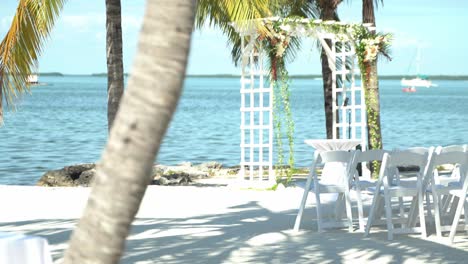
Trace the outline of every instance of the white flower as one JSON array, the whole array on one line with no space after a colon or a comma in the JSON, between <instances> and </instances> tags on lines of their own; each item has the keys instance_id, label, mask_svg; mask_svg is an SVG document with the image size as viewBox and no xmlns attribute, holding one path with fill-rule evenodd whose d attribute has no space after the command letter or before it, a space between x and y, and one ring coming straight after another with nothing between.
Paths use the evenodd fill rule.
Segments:
<instances>
[{"instance_id":1,"label":"white flower","mask_svg":"<svg viewBox=\"0 0 468 264\"><path fill-rule=\"evenodd\" d=\"M376 57L376 56L378 52L378 47L376 46L372 46L368 48L369 52L369 53L372 57Z\"/></svg>"},{"instance_id":2,"label":"white flower","mask_svg":"<svg viewBox=\"0 0 468 264\"><path fill-rule=\"evenodd\" d=\"M302 25L297 25L295 30L297 30L295 31L299 34L304 34L305 32L305 27Z\"/></svg>"},{"instance_id":3,"label":"white flower","mask_svg":"<svg viewBox=\"0 0 468 264\"><path fill-rule=\"evenodd\" d=\"M276 55L278 57L282 57L283 53L285 52L285 48L282 44L281 42L280 44L276 45L277 50Z\"/></svg>"},{"instance_id":4,"label":"white flower","mask_svg":"<svg viewBox=\"0 0 468 264\"><path fill-rule=\"evenodd\" d=\"M289 25L281 25L280 28L281 29L284 31L289 32L291 28L291 26Z\"/></svg>"},{"instance_id":5,"label":"white flower","mask_svg":"<svg viewBox=\"0 0 468 264\"><path fill-rule=\"evenodd\" d=\"M364 61L371 61L375 60L376 57L378 53L378 46L374 45L370 45L372 46L366 46L366 49L364 53L365 55Z\"/></svg>"}]
</instances>

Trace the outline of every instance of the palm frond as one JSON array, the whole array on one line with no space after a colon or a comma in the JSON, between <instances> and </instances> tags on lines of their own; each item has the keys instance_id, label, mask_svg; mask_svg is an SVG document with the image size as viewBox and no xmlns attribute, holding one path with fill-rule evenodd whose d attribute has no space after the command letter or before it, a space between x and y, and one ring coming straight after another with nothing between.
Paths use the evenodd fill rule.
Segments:
<instances>
[{"instance_id":1,"label":"palm frond","mask_svg":"<svg viewBox=\"0 0 468 264\"><path fill-rule=\"evenodd\" d=\"M375 6L377 10L379 8L379 4L380 2L383 7L384 5L384 1L382 0L375 0L374 3L375 1Z\"/></svg>"},{"instance_id":2,"label":"palm frond","mask_svg":"<svg viewBox=\"0 0 468 264\"><path fill-rule=\"evenodd\" d=\"M10 27L6 35L0 43L0 100L3 100L4 95L7 105L11 105L14 99L18 94L29 90L27 82L27 78L37 66L38 58L42 51L45 42L50 33L55 22L64 4L65 0L20 0ZM0 102L0 122L2 122L2 105Z\"/></svg>"},{"instance_id":3,"label":"palm frond","mask_svg":"<svg viewBox=\"0 0 468 264\"><path fill-rule=\"evenodd\" d=\"M219 27L224 31L230 27L230 23L233 22L256 19L266 17L272 15L270 7L277 4L278 0L259 0L255 1L249 0L199 0L195 22L196 28L202 28L207 23L211 26L215 25Z\"/></svg>"}]
</instances>

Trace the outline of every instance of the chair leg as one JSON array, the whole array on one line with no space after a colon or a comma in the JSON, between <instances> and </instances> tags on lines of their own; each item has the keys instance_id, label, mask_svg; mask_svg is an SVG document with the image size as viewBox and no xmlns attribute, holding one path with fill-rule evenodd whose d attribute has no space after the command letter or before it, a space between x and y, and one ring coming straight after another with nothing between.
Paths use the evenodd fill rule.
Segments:
<instances>
[{"instance_id":1,"label":"chair leg","mask_svg":"<svg viewBox=\"0 0 468 264\"><path fill-rule=\"evenodd\" d=\"M381 195L379 196L376 213L375 220L381 220L383 215L385 214L385 202Z\"/></svg>"},{"instance_id":2,"label":"chair leg","mask_svg":"<svg viewBox=\"0 0 468 264\"><path fill-rule=\"evenodd\" d=\"M373 200L371 206L369 213L364 236L368 236L371 228L376 211L377 204L379 201L378 197L380 196L379 192L377 190L374 194Z\"/></svg>"},{"instance_id":3,"label":"chair leg","mask_svg":"<svg viewBox=\"0 0 468 264\"><path fill-rule=\"evenodd\" d=\"M444 215L447 211L452 197L449 195L443 195L442 199L441 200L441 214Z\"/></svg>"},{"instance_id":4,"label":"chair leg","mask_svg":"<svg viewBox=\"0 0 468 264\"><path fill-rule=\"evenodd\" d=\"M335 217L336 221L338 221L342 220L343 212L343 203L345 203L345 197L344 193L339 193L337 199L335 203Z\"/></svg>"},{"instance_id":5,"label":"chair leg","mask_svg":"<svg viewBox=\"0 0 468 264\"><path fill-rule=\"evenodd\" d=\"M318 191L315 192L316 202L316 206L317 218L317 222L318 232L322 232L322 214L321 209L320 196L320 192Z\"/></svg>"},{"instance_id":6,"label":"chair leg","mask_svg":"<svg viewBox=\"0 0 468 264\"><path fill-rule=\"evenodd\" d=\"M403 224L404 219L406 219L404 210L404 206L403 199L402 197L398 197L398 201L400 214L400 218L402 223L402 226L403 228L405 224Z\"/></svg>"},{"instance_id":7,"label":"chair leg","mask_svg":"<svg viewBox=\"0 0 468 264\"><path fill-rule=\"evenodd\" d=\"M467 219L468 221L467 217L468 207L468 203L466 202L464 204L464 208L465 222L464 220L465 224L465 228L464 229L466 234L468 234L468 223ZM466 198L464 199L466 200Z\"/></svg>"},{"instance_id":8,"label":"chair leg","mask_svg":"<svg viewBox=\"0 0 468 264\"><path fill-rule=\"evenodd\" d=\"M441 226L441 218L440 207L439 196L436 192L432 191L433 197L434 216L435 222L436 234L438 237L442 237Z\"/></svg>"},{"instance_id":9,"label":"chair leg","mask_svg":"<svg viewBox=\"0 0 468 264\"><path fill-rule=\"evenodd\" d=\"M385 202L386 219L388 234L388 240L393 240L393 230L392 215L392 211L391 198L389 194L385 194L384 196Z\"/></svg>"},{"instance_id":10,"label":"chair leg","mask_svg":"<svg viewBox=\"0 0 468 264\"><path fill-rule=\"evenodd\" d=\"M454 214L455 216L456 209L460 201L459 197L455 196L454 195L450 209L448 213L449 217L448 217L453 223Z\"/></svg>"},{"instance_id":11,"label":"chair leg","mask_svg":"<svg viewBox=\"0 0 468 264\"><path fill-rule=\"evenodd\" d=\"M361 193L359 186L357 184L356 189L356 191L358 210L359 229L362 233L365 229L364 217L363 208L363 204L362 200Z\"/></svg>"},{"instance_id":12,"label":"chair leg","mask_svg":"<svg viewBox=\"0 0 468 264\"><path fill-rule=\"evenodd\" d=\"M300 231L299 230L305 206L310 189L312 181L312 173L310 173L307 179L302 200L300 205L298 214L295 221L294 230L296 232Z\"/></svg>"},{"instance_id":13,"label":"chair leg","mask_svg":"<svg viewBox=\"0 0 468 264\"><path fill-rule=\"evenodd\" d=\"M408 215L407 223L407 227L411 228L415 226L416 224L416 217L415 215L418 203L417 200L417 196L414 196L411 202L410 209Z\"/></svg>"},{"instance_id":14,"label":"chair leg","mask_svg":"<svg viewBox=\"0 0 468 264\"><path fill-rule=\"evenodd\" d=\"M423 196L421 191L419 191L418 194L418 204L419 216L420 220L421 234L422 238L426 238L427 236L426 226L425 219L425 215L423 201Z\"/></svg>"},{"instance_id":15,"label":"chair leg","mask_svg":"<svg viewBox=\"0 0 468 264\"><path fill-rule=\"evenodd\" d=\"M348 228L349 232L352 232L353 230L352 210L351 203L349 188L345 188L345 199L346 213L348 221Z\"/></svg>"},{"instance_id":16,"label":"chair leg","mask_svg":"<svg viewBox=\"0 0 468 264\"><path fill-rule=\"evenodd\" d=\"M426 195L426 205L428 217L428 219L433 219L432 212L432 208L431 203L430 196L429 192L426 192L425 197Z\"/></svg>"},{"instance_id":17,"label":"chair leg","mask_svg":"<svg viewBox=\"0 0 468 264\"><path fill-rule=\"evenodd\" d=\"M466 197L466 193L462 195L462 197L463 199L459 201L454 217L454 218L450 232L449 236L450 244L453 243L454 238L457 228L459 219L460 219L462 209L463 209L465 203ZM467 213L465 210L465 222L467 217Z\"/></svg>"}]
</instances>

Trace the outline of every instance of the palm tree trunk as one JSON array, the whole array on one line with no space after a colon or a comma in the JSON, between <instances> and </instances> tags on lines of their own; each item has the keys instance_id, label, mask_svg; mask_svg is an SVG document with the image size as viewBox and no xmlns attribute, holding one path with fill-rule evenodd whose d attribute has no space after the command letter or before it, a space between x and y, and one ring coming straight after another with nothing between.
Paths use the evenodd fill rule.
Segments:
<instances>
[{"instance_id":1,"label":"palm tree trunk","mask_svg":"<svg viewBox=\"0 0 468 264\"><path fill-rule=\"evenodd\" d=\"M65 255L65 263L117 263L122 254L130 226L137 212L147 186L150 182L153 163L163 137L174 112L181 92L190 44L190 38L194 21L196 1L178 0L153 0L147 2L145 15L139 41L139 46L128 87L111 131L108 142L98 167L92 190L86 208L70 241L70 246Z\"/></svg>"},{"instance_id":2,"label":"palm tree trunk","mask_svg":"<svg viewBox=\"0 0 468 264\"><path fill-rule=\"evenodd\" d=\"M363 75L364 80L363 87L365 95L365 99L367 119L368 147L370 149L383 149L383 145L381 129L380 114L380 102L377 69L377 58L371 62L364 62L365 71ZM371 23L374 27L376 24L374 10L374 0L363 0L362 17L364 23ZM380 170L380 162L374 162L370 164L370 168L372 177L377 178Z\"/></svg>"},{"instance_id":3,"label":"palm tree trunk","mask_svg":"<svg viewBox=\"0 0 468 264\"><path fill-rule=\"evenodd\" d=\"M107 56L108 90L108 108L107 112L108 124L108 130L110 131L118 109L124 89L123 55L122 48L122 38L121 15L121 0L106 0L106 35Z\"/></svg>"},{"instance_id":4,"label":"palm tree trunk","mask_svg":"<svg viewBox=\"0 0 468 264\"><path fill-rule=\"evenodd\" d=\"M365 67L364 85L365 99L367 110L368 138L368 143L369 149L379 149L383 148L380 118L380 103L377 70L377 58L376 61L364 63ZM363 16L363 23L372 23L375 27L374 0L363 0L363 8L362 12Z\"/></svg>"},{"instance_id":5,"label":"palm tree trunk","mask_svg":"<svg viewBox=\"0 0 468 264\"><path fill-rule=\"evenodd\" d=\"M364 85L367 116L368 128L367 127L368 135L368 139L369 149L381 149L382 147L381 125L380 122L380 104L379 91L377 71L377 66L376 68L377 61L375 60L371 62L364 62L365 67L364 80L365 78Z\"/></svg>"},{"instance_id":6,"label":"palm tree trunk","mask_svg":"<svg viewBox=\"0 0 468 264\"><path fill-rule=\"evenodd\" d=\"M329 65L328 57L323 47L321 50L322 77L323 81L324 105L325 117L326 131L327 139L333 139L333 97L332 90L333 80L332 71ZM319 7L321 11L320 16L321 20L338 20L338 17L336 15L336 9L338 5L342 1L338 0L332 1L327 0L323 0L318 2ZM326 40L327 45L331 46L331 40Z\"/></svg>"},{"instance_id":7,"label":"palm tree trunk","mask_svg":"<svg viewBox=\"0 0 468 264\"><path fill-rule=\"evenodd\" d=\"M321 51L322 76L323 82L324 106L325 116L326 131L327 139L333 139L333 104L332 87L333 81L332 76L332 72L330 68L327 55L323 47ZM331 46L331 41L326 39L327 45Z\"/></svg>"},{"instance_id":8,"label":"palm tree trunk","mask_svg":"<svg viewBox=\"0 0 468 264\"><path fill-rule=\"evenodd\" d=\"M362 13L363 23L370 23L374 25L372 26L376 26L375 22L374 5L373 0L363 0L363 4Z\"/></svg>"}]
</instances>

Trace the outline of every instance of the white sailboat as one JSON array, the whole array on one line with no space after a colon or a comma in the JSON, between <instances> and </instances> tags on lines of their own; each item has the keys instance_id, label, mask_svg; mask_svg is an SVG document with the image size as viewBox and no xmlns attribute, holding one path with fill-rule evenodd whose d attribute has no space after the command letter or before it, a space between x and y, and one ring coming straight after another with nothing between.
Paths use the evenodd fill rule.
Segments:
<instances>
[{"instance_id":1,"label":"white sailboat","mask_svg":"<svg viewBox=\"0 0 468 264\"><path fill-rule=\"evenodd\" d=\"M38 75L36 74L30 74L32 75L28 75L27 79L27 83L30 84L38 84Z\"/></svg>"},{"instance_id":2,"label":"white sailboat","mask_svg":"<svg viewBox=\"0 0 468 264\"><path fill-rule=\"evenodd\" d=\"M403 89L404 92L414 92L416 91L416 87L425 87L427 88L437 86L430 81L427 76L423 75L420 74L420 68L421 56L420 49L419 46L417 50L416 65L416 77L410 79L402 78L401 83L402 86L406 86Z\"/></svg>"}]
</instances>

